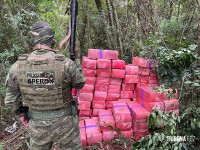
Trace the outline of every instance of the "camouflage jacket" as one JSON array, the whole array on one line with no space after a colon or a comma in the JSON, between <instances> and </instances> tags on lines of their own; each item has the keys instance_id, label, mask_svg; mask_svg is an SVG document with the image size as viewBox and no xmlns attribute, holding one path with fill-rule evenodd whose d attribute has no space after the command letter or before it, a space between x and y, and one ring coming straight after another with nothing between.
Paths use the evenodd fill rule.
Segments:
<instances>
[{"instance_id":1,"label":"camouflage jacket","mask_svg":"<svg viewBox=\"0 0 200 150\"><path fill-rule=\"evenodd\" d=\"M18 84L17 69L18 61L11 66L11 67L6 78L5 87L6 85L6 96L4 101L6 106L11 107L14 112L17 111L20 106L23 105L22 98L22 94L20 90L20 88ZM70 78L72 88L79 89L80 89L84 86L85 82L85 77L82 71L80 66L80 62L78 59L74 62L71 60L67 58L65 58L66 60L64 71L65 77L63 78ZM37 54L42 54L47 53L54 54L54 52L53 51L43 50L38 50L31 52L33 53L39 55Z\"/></svg>"}]
</instances>

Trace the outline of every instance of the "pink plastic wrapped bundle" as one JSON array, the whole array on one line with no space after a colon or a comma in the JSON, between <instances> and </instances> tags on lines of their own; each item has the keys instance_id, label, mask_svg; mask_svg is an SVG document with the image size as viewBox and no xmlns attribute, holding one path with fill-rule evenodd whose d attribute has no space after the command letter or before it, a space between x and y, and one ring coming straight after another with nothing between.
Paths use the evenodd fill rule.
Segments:
<instances>
[{"instance_id":1,"label":"pink plastic wrapped bundle","mask_svg":"<svg viewBox=\"0 0 200 150\"><path fill-rule=\"evenodd\" d=\"M106 101L106 109L111 109L113 105L112 104L113 101Z\"/></svg>"},{"instance_id":2,"label":"pink plastic wrapped bundle","mask_svg":"<svg viewBox=\"0 0 200 150\"><path fill-rule=\"evenodd\" d=\"M126 83L128 84L123 83L122 86L122 91L133 91L135 89L135 85L132 83Z\"/></svg>"},{"instance_id":3,"label":"pink plastic wrapped bundle","mask_svg":"<svg viewBox=\"0 0 200 150\"><path fill-rule=\"evenodd\" d=\"M105 110L103 109L93 109L93 115L91 116L96 117L98 117L99 113L99 110Z\"/></svg>"},{"instance_id":4,"label":"pink plastic wrapped bundle","mask_svg":"<svg viewBox=\"0 0 200 150\"><path fill-rule=\"evenodd\" d=\"M138 133L139 132L148 132L148 122L141 122L133 121L133 131Z\"/></svg>"},{"instance_id":5,"label":"pink plastic wrapped bundle","mask_svg":"<svg viewBox=\"0 0 200 150\"><path fill-rule=\"evenodd\" d=\"M132 129L132 122L122 122L120 123L116 123L116 128L119 129L121 130L119 131L128 131Z\"/></svg>"},{"instance_id":6,"label":"pink plastic wrapped bundle","mask_svg":"<svg viewBox=\"0 0 200 150\"><path fill-rule=\"evenodd\" d=\"M134 138L135 141L137 141L141 139L141 138L146 136L146 135L150 134L148 131L146 132L141 132L135 133L133 138Z\"/></svg>"},{"instance_id":7,"label":"pink plastic wrapped bundle","mask_svg":"<svg viewBox=\"0 0 200 150\"><path fill-rule=\"evenodd\" d=\"M137 66L130 65L126 65L125 68L126 75L138 75L139 73L139 67Z\"/></svg>"},{"instance_id":8,"label":"pink plastic wrapped bundle","mask_svg":"<svg viewBox=\"0 0 200 150\"><path fill-rule=\"evenodd\" d=\"M126 98L124 99L128 98L129 99L133 98L133 91L121 91L120 98L122 99Z\"/></svg>"},{"instance_id":9,"label":"pink plastic wrapped bundle","mask_svg":"<svg viewBox=\"0 0 200 150\"><path fill-rule=\"evenodd\" d=\"M97 76L100 77L110 77L111 75L111 69L97 69Z\"/></svg>"},{"instance_id":10,"label":"pink plastic wrapped bundle","mask_svg":"<svg viewBox=\"0 0 200 150\"><path fill-rule=\"evenodd\" d=\"M88 145L90 145L94 144L98 142L102 142L102 135L99 128L98 123L98 118L96 117L92 117L94 118L88 119L85 120L86 130L87 141Z\"/></svg>"},{"instance_id":11,"label":"pink plastic wrapped bundle","mask_svg":"<svg viewBox=\"0 0 200 150\"><path fill-rule=\"evenodd\" d=\"M83 72L86 77L95 77L96 75L96 70L92 69L83 68Z\"/></svg>"},{"instance_id":12,"label":"pink plastic wrapped bundle","mask_svg":"<svg viewBox=\"0 0 200 150\"><path fill-rule=\"evenodd\" d=\"M108 85L102 84L96 84L95 87L95 91L106 92L108 91Z\"/></svg>"},{"instance_id":13,"label":"pink plastic wrapped bundle","mask_svg":"<svg viewBox=\"0 0 200 150\"><path fill-rule=\"evenodd\" d=\"M78 100L81 101L90 101L90 103L93 99L93 93L85 93L79 92L78 96Z\"/></svg>"},{"instance_id":14,"label":"pink plastic wrapped bundle","mask_svg":"<svg viewBox=\"0 0 200 150\"><path fill-rule=\"evenodd\" d=\"M98 101L96 100L92 102L92 108L99 109L105 109L105 101Z\"/></svg>"},{"instance_id":15,"label":"pink plastic wrapped bundle","mask_svg":"<svg viewBox=\"0 0 200 150\"><path fill-rule=\"evenodd\" d=\"M105 59L97 59L97 68L105 68L110 69L111 67L111 60Z\"/></svg>"},{"instance_id":16,"label":"pink plastic wrapped bundle","mask_svg":"<svg viewBox=\"0 0 200 150\"><path fill-rule=\"evenodd\" d=\"M117 123L121 122L119 123L126 122L132 122L132 119L131 114L127 105L125 102L117 101L119 102L113 102L113 115L115 119L115 122Z\"/></svg>"},{"instance_id":17,"label":"pink plastic wrapped bundle","mask_svg":"<svg viewBox=\"0 0 200 150\"><path fill-rule=\"evenodd\" d=\"M104 131L102 132L103 136L103 140L104 142L108 142L117 137L118 137L117 132L115 131Z\"/></svg>"},{"instance_id":18,"label":"pink plastic wrapped bundle","mask_svg":"<svg viewBox=\"0 0 200 150\"><path fill-rule=\"evenodd\" d=\"M158 84L159 82L159 78L158 78L157 74L153 73L151 73L149 77L148 82L150 84Z\"/></svg>"},{"instance_id":19,"label":"pink plastic wrapped bundle","mask_svg":"<svg viewBox=\"0 0 200 150\"><path fill-rule=\"evenodd\" d=\"M138 83L139 80L139 76L137 75L125 75L124 83Z\"/></svg>"},{"instance_id":20,"label":"pink plastic wrapped bundle","mask_svg":"<svg viewBox=\"0 0 200 150\"><path fill-rule=\"evenodd\" d=\"M94 90L94 85L89 84L85 84L83 88L79 90L81 91L78 92L85 93L90 93L91 91L91 94Z\"/></svg>"},{"instance_id":21,"label":"pink plastic wrapped bundle","mask_svg":"<svg viewBox=\"0 0 200 150\"><path fill-rule=\"evenodd\" d=\"M90 84L94 85L96 82L96 77L85 77L85 82L86 84Z\"/></svg>"},{"instance_id":22,"label":"pink plastic wrapped bundle","mask_svg":"<svg viewBox=\"0 0 200 150\"><path fill-rule=\"evenodd\" d=\"M105 101L107 98L107 92L103 92L95 91L94 94L94 100L101 101Z\"/></svg>"},{"instance_id":23,"label":"pink plastic wrapped bundle","mask_svg":"<svg viewBox=\"0 0 200 150\"><path fill-rule=\"evenodd\" d=\"M154 63L151 59L149 59L138 57L133 57L132 59L132 63L133 65L142 67L153 68L155 64Z\"/></svg>"},{"instance_id":24,"label":"pink plastic wrapped bundle","mask_svg":"<svg viewBox=\"0 0 200 150\"><path fill-rule=\"evenodd\" d=\"M126 61L122 60L116 59L118 60L112 60L112 68L115 69L125 69L125 62Z\"/></svg>"},{"instance_id":25,"label":"pink plastic wrapped bundle","mask_svg":"<svg viewBox=\"0 0 200 150\"><path fill-rule=\"evenodd\" d=\"M118 93L108 93L107 97L107 101L118 101L120 96L120 94Z\"/></svg>"},{"instance_id":26,"label":"pink plastic wrapped bundle","mask_svg":"<svg viewBox=\"0 0 200 150\"><path fill-rule=\"evenodd\" d=\"M85 68L92 69L96 69L97 64L97 60L93 60L86 57L82 57L82 67Z\"/></svg>"},{"instance_id":27,"label":"pink plastic wrapped bundle","mask_svg":"<svg viewBox=\"0 0 200 150\"><path fill-rule=\"evenodd\" d=\"M108 88L108 92L111 93L120 93L121 89L121 86L119 85L109 85Z\"/></svg>"},{"instance_id":28,"label":"pink plastic wrapped bundle","mask_svg":"<svg viewBox=\"0 0 200 150\"><path fill-rule=\"evenodd\" d=\"M111 77L114 78L124 78L125 76L125 70L117 69L112 69Z\"/></svg>"},{"instance_id":29,"label":"pink plastic wrapped bundle","mask_svg":"<svg viewBox=\"0 0 200 150\"><path fill-rule=\"evenodd\" d=\"M119 101L126 102L128 102L132 100L130 99L119 99Z\"/></svg>"},{"instance_id":30,"label":"pink plastic wrapped bundle","mask_svg":"<svg viewBox=\"0 0 200 150\"><path fill-rule=\"evenodd\" d=\"M127 104L129 108L131 113L132 113L132 111L133 109L142 108L142 105L136 101L126 101L126 105Z\"/></svg>"},{"instance_id":31,"label":"pink plastic wrapped bundle","mask_svg":"<svg viewBox=\"0 0 200 150\"><path fill-rule=\"evenodd\" d=\"M164 104L166 112L167 111L174 110L179 108L179 101L176 99L171 99L169 100L164 100Z\"/></svg>"},{"instance_id":32,"label":"pink plastic wrapped bundle","mask_svg":"<svg viewBox=\"0 0 200 150\"><path fill-rule=\"evenodd\" d=\"M122 83L122 79L118 78L110 78L110 83L108 84L113 85L121 85Z\"/></svg>"},{"instance_id":33,"label":"pink plastic wrapped bundle","mask_svg":"<svg viewBox=\"0 0 200 150\"><path fill-rule=\"evenodd\" d=\"M80 121L79 122L80 134L81 138L81 142L82 146L86 146L87 144L86 135L85 124L84 120L82 120Z\"/></svg>"},{"instance_id":34,"label":"pink plastic wrapped bundle","mask_svg":"<svg viewBox=\"0 0 200 150\"><path fill-rule=\"evenodd\" d=\"M128 138L133 138L133 130L132 129L128 131L121 131L122 136Z\"/></svg>"},{"instance_id":35,"label":"pink plastic wrapped bundle","mask_svg":"<svg viewBox=\"0 0 200 150\"><path fill-rule=\"evenodd\" d=\"M110 131L115 130L115 122L114 118L112 114L112 111L110 110L99 110L99 121L100 131Z\"/></svg>"},{"instance_id":36,"label":"pink plastic wrapped bundle","mask_svg":"<svg viewBox=\"0 0 200 150\"><path fill-rule=\"evenodd\" d=\"M149 68L143 67L139 67L139 74L142 75L148 75L149 76L151 70Z\"/></svg>"},{"instance_id":37,"label":"pink plastic wrapped bundle","mask_svg":"<svg viewBox=\"0 0 200 150\"><path fill-rule=\"evenodd\" d=\"M98 58L103 59L118 59L118 54L119 56L118 51L112 50L106 50L92 49L88 49L88 57L94 59L100 59Z\"/></svg>"},{"instance_id":38,"label":"pink plastic wrapped bundle","mask_svg":"<svg viewBox=\"0 0 200 150\"><path fill-rule=\"evenodd\" d=\"M90 110L91 106L91 102L85 101L78 101L78 105L79 103L78 108L80 110Z\"/></svg>"},{"instance_id":39,"label":"pink plastic wrapped bundle","mask_svg":"<svg viewBox=\"0 0 200 150\"><path fill-rule=\"evenodd\" d=\"M144 83L146 83L147 85L148 81L149 76L145 75L139 75L139 82Z\"/></svg>"},{"instance_id":40,"label":"pink plastic wrapped bundle","mask_svg":"<svg viewBox=\"0 0 200 150\"><path fill-rule=\"evenodd\" d=\"M80 110L79 113L79 117L91 117L92 115L92 110L91 109L89 110Z\"/></svg>"},{"instance_id":41,"label":"pink plastic wrapped bundle","mask_svg":"<svg viewBox=\"0 0 200 150\"><path fill-rule=\"evenodd\" d=\"M105 85L109 85L110 79L110 78L99 77L95 78L97 79L96 82L96 84Z\"/></svg>"}]
</instances>

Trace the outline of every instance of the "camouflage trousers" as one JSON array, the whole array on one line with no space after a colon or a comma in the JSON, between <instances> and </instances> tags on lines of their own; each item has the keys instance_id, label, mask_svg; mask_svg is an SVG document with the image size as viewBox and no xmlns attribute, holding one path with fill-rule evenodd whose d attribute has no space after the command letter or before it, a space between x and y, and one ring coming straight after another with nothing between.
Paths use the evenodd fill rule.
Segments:
<instances>
[{"instance_id":1,"label":"camouflage trousers","mask_svg":"<svg viewBox=\"0 0 200 150\"><path fill-rule=\"evenodd\" d=\"M54 146L60 150L81 150L81 146L80 133L78 123L78 117L74 115L70 115L62 118L58 118L53 120L44 121L40 120L30 120L27 128L29 137L30 137L30 146L31 150L50 150L52 146Z\"/></svg>"}]
</instances>

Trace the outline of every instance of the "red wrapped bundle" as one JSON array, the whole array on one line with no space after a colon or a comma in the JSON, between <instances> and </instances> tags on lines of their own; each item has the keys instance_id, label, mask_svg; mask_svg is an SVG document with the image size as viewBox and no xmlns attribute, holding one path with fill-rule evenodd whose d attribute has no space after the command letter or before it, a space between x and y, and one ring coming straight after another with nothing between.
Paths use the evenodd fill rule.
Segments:
<instances>
[{"instance_id":1,"label":"red wrapped bundle","mask_svg":"<svg viewBox=\"0 0 200 150\"><path fill-rule=\"evenodd\" d=\"M111 93L120 93L121 89L121 86L119 85L109 85L108 88L108 92Z\"/></svg>"},{"instance_id":2,"label":"red wrapped bundle","mask_svg":"<svg viewBox=\"0 0 200 150\"><path fill-rule=\"evenodd\" d=\"M134 134L134 140L138 141L139 140L143 137L144 137L149 134L151 134L147 131L145 132L139 132Z\"/></svg>"},{"instance_id":3,"label":"red wrapped bundle","mask_svg":"<svg viewBox=\"0 0 200 150\"><path fill-rule=\"evenodd\" d=\"M164 100L164 104L166 112L167 111L174 110L179 108L179 101L176 99L171 99L169 100Z\"/></svg>"},{"instance_id":4,"label":"red wrapped bundle","mask_svg":"<svg viewBox=\"0 0 200 150\"><path fill-rule=\"evenodd\" d=\"M132 59L132 63L133 65L142 67L153 68L154 66L154 64L152 60L151 59L147 59L139 57L133 57Z\"/></svg>"},{"instance_id":5,"label":"red wrapped bundle","mask_svg":"<svg viewBox=\"0 0 200 150\"><path fill-rule=\"evenodd\" d=\"M116 123L116 128L119 129L121 130L119 131L128 131L132 129L132 122L122 122L120 123Z\"/></svg>"},{"instance_id":6,"label":"red wrapped bundle","mask_svg":"<svg viewBox=\"0 0 200 150\"><path fill-rule=\"evenodd\" d=\"M127 99L126 98L130 99L133 98L133 91L121 91L121 95L119 96L123 99Z\"/></svg>"},{"instance_id":7,"label":"red wrapped bundle","mask_svg":"<svg viewBox=\"0 0 200 150\"><path fill-rule=\"evenodd\" d=\"M132 120L132 118L128 107L126 103L124 102L119 101L117 102L113 102L113 115L115 119L116 124L118 122L131 122Z\"/></svg>"},{"instance_id":8,"label":"red wrapped bundle","mask_svg":"<svg viewBox=\"0 0 200 150\"><path fill-rule=\"evenodd\" d=\"M98 142L101 142L102 140L102 135L99 128L98 123L98 118L96 117L94 117L90 119L86 119L85 121L86 127L85 125L86 131L87 141L88 145L90 145L94 144Z\"/></svg>"},{"instance_id":9,"label":"red wrapped bundle","mask_svg":"<svg viewBox=\"0 0 200 150\"><path fill-rule=\"evenodd\" d=\"M108 85L103 85L105 84L99 85L101 84L96 84L95 87L95 91L106 92L108 91Z\"/></svg>"},{"instance_id":10,"label":"red wrapped bundle","mask_svg":"<svg viewBox=\"0 0 200 150\"><path fill-rule=\"evenodd\" d=\"M111 110L99 110L99 119L100 131L110 131L115 130L115 121L113 116Z\"/></svg>"},{"instance_id":11,"label":"red wrapped bundle","mask_svg":"<svg viewBox=\"0 0 200 150\"><path fill-rule=\"evenodd\" d=\"M97 59L97 68L101 68L110 69L111 67L111 60L105 59Z\"/></svg>"},{"instance_id":12,"label":"red wrapped bundle","mask_svg":"<svg viewBox=\"0 0 200 150\"><path fill-rule=\"evenodd\" d=\"M159 80L157 74L153 73L151 73L149 77L148 82L150 84L158 84L159 82Z\"/></svg>"},{"instance_id":13,"label":"red wrapped bundle","mask_svg":"<svg viewBox=\"0 0 200 150\"><path fill-rule=\"evenodd\" d=\"M97 69L97 76L100 77L110 77L111 75L111 69Z\"/></svg>"},{"instance_id":14,"label":"red wrapped bundle","mask_svg":"<svg viewBox=\"0 0 200 150\"><path fill-rule=\"evenodd\" d=\"M145 67L139 67L139 74L142 75L148 75L148 77L150 73L150 69Z\"/></svg>"},{"instance_id":15,"label":"red wrapped bundle","mask_svg":"<svg viewBox=\"0 0 200 150\"><path fill-rule=\"evenodd\" d=\"M144 83L146 83L147 85L148 81L149 76L145 75L139 75L139 82Z\"/></svg>"},{"instance_id":16,"label":"red wrapped bundle","mask_svg":"<svg viewBox=\"0 0 200 150\"><path fill-rule=\"evenodd\" d=\"M122 79L118 78L110 78L110 85L121 85L122 83Z\"/></svg>"},{"instance_id":17,"label":"red wrapped bundle","mask_svg":"<svg viewBox=\"0 0 200 150\"><path fill-rule=\"evenodd\" d=\"M126 65L125 68L126 75L138 75L139 73L139 67L137 66L130 65Z\"/></svg>"},{"instance_id":18,"label":"red wrapped bundle","mask_svg":"<svg viewBox=\"0 0 200 150\"><path fill-rule=\"evenodd\" d=\"M85 101L78 101L78 105L79 103L78 108L80 110L90 110L91 104L91 102Z\"/></svg>"},{"instance_id":19,"label":"red wrapped bundle","mask_svg":"<svg viewBox=\"0 0 200 150\"><path fill-rule=\"evenodd\" d=\"M99 113L99 110L105 110L103 109L93 109L93 117L98 117Z\"/></svg>"},{"instance_id":20,"label":"red wrapped bundle","mask_svg":"<svg viewBox=\"0 0 200 150\"><path fill-rule=\"evenodd\" d=\"M82 146L86 146L87 144L86 136L85 125L84 120L82 120L80 121L79 122L80 134L81 138L81 142Z\"/></svg>"},{"instance_id":21,"label":"red wrapped bundle","mask_svg":"<svg viewBox=\"0 0 200 150\"><path fill-rule=\"evenodd\" d=\"M82 57L82 67L85 68L92 69L96 69L97 64L97 60L93 60L86 57Z\"/></svg>"},{"instance_id":22,"label":"red wrapped bundle","mask_svg":"<svg viewBox=\"0 0 200 150\"><path fill-rule=\"evenodd\" d=\"M138 133L139 132L148 132L148 122L141 122L133 121L133 131Z\"/></svg>"},{"instance_id":23,"label":"red wrapped bundle","mask_svg":"<svg viewBox=\"0 0 200 150\"><path fill-rule=\"evenodd\" d=\"M78 96L78 100L81 101L90 101L90 103L93 99L93 93L83 93L79 92Z\"/></svg>"},{"instance_id":24,"label":"red wrapped bundle","mask_svg":"<svg viewBox=\"0 0 200 150\"><path fill-rule=\"evenodd\" d=\"M95 78L97 79L96 82L96 84L105 85L109 85L110 79L110 78L99 77Z\"/></svg>"},{"instance_id":25,"label":"red wrapped bundle","mask_svg":"<svg viewBox=\"0 0 200 150\"><path fill-rule=\"evenodd\" d=\"M125 74L125 70L116 69L112 69L111 77L116 78L124 78Z\"/></svg>"},{"instance_id":26,"label":"red wrapped bundle","mask_svg":"<svg viewBox=\"0 0 200 150\"><path fill-rule=\"evenodd\" d=\"M128 138L133 138L133 130L132 129L129 131L121 131L122 136Z\"/></svg>"},{"instance_id":27,"label":"red wrapped bundle","mask_svg":"<svg viewBox=\"0 0 200 150\"><path fill-rule=\"evenodd\" d=\"M120 59L116 60L112 60L112 68L115 69L125 69L125 61L123 60L118 60Z\"/></svg>"},{"instance_id":28,"label":"red wrapped bundle","mask_svg":"<svg viewBox=\"0 0 200 150\"><path fill-rule=\"evenodd\" d=\"M104 131L102 132L103 136L103 140L104 142L108 142L115 138L115 137L119 137L118 136L116 131Z\"/></svg>"},{"instance_id":29,"label":"red wrapped bundle","mask_svg":"<svg viewBox=\"0 0 200 150\"><path fill-rule=\"evenodd\" d=\"M96 75L96 70L91 69L83 68L83 72L86 77L95 77Z\"/></svg>"},{"instance_id":30,"label":"red wrapped bundle","mask_svg":"<svg viewBox=\"0 0 200 150\"><path fill-rule=\"evenodd\" d=\"M79 113L79 117L91 117L92 115L92 110L91 109L89 110L80 110Z\"/></svg>"},{"instance_id":31,"label":"red wrapped bundle","mask_svg":"<svg viewBox=\"0 0 200 150\"><path fill-rule=\"evenodd\" d=\"M139 79L138 75L125 75L124 83L138 83Z\"/></svg>"},{"instance_id":32,"label":"red wrapped bundle","mask_svg":"<svg viewBox=\"0 0 200 150\"><path fill-rule=\"evenodd\" d=\"M118 54L119 56L118 51L110 50L106 50L92 49L88 49L88 57L94 59L100 59L98 58L103 59L118 59Z\"/></svg>"},{"instance_id":33,"label":"red wrapped bundle","mask_svg":"<svg viewBox=\"0 0 200 150\"><path fill-rule=\"evenodd\" d=\"M119 101L121 101L128 102L132 100L130 99L119 99Z\"/></svg>"},{"instance_id":34,"label":"red wrapped bundle","mask_svg":"<svg viewBox=\"0 0 200 150\"><path fill-rule=\"evenodd\" d=\"M118 93L108 93L107 97L107 101L118 101L119 99L120 94Z\"/></svg>"},{"instance_id":35,"label":"red wrapped bundle","mask_svg":"<svg viewBox=\"0 0 200 150\"><path fill-rule=\"evenodd\" d=\"M95 91L94 94L94 100L101 101L105 101L107 98L107 92L103 92Z\"/></svg>"},{"instance_id":36,"label":"red wrapped bundle","mask_svg":"<svg viewBox=\"0 0 200 150\"><path fill-rule=\"evenodd\" d=\"M94 85L89 84L85 84L83 88L79 90L81 91L78 92L83 93L90 93L91 91L91 94L94 90Z\"/></svg>"},{"instance_id":37,"label":"red wrapped bundle","mask_svg":"<svg viewBox=\"0 0 200 150\"><path fill-rule=\"evenodd\" d=\"M86 84L90 84L94 85L96 82L96 77L85 77L85 82Z\"/></svg>"},{"instance_id":38,"label":"red wrapped bundle","mask_svg":"<svg viewBox=\"0 0 200 150\"><path fill-rule=\"evenodd\" d=\"M132 109L138 108L142 108L142 105L136 101L128 101L126 102L131 112L132 112Z\"/></svg>"},{"instance_id":39,"label":"red wrapped bundle","mask_svg":"<svg viewBox=\"0 0 200 150\"><path fill-rule=\"evenodd\" d=\"M92 102L92 107L96 109L105 109L105 101L96 101L98 100Z\"/></svg>"},{"instance_id":40,"label":"red wrapped bundle","mask_svg":"<svg viewBox=\"0 0 200 150\"><path fill-rule=\"evenodd\" d=\"M106 101L106 109L111 109L113 105L112 106L112 102L115 102L113 101Z\"/></svg>"},{"instance_id":41,"label":"red wrapped bundle","mask_svg":"<svg viewBox=\"0 0 200 150\"><path fill-rule=\"evenodd\" d=\"M122 86L122 91L133 91L135 89L135 85L133 83L127 84L123 83Z\"/></svg>"}]
</instances>

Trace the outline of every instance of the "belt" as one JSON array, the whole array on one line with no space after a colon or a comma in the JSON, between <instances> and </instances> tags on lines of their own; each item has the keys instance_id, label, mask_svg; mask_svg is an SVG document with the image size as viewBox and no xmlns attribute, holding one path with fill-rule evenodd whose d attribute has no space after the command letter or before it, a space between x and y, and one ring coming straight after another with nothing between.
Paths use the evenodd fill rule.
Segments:
<instances>
[{"instance_id":1,"label":"belt","mask_svg":"<svg viewBox=\"0 0 200 150\"><path fill-rule=\"evenodd\" d=\"M37 111L31 111L30 113L30 117L31 119L40 120L47 120L63 117L69 115L73 114L72 113L71 107L67 107L69 108L58 109L60 110L45 111L41 112Z\"/></svg>"}]
</instances>

